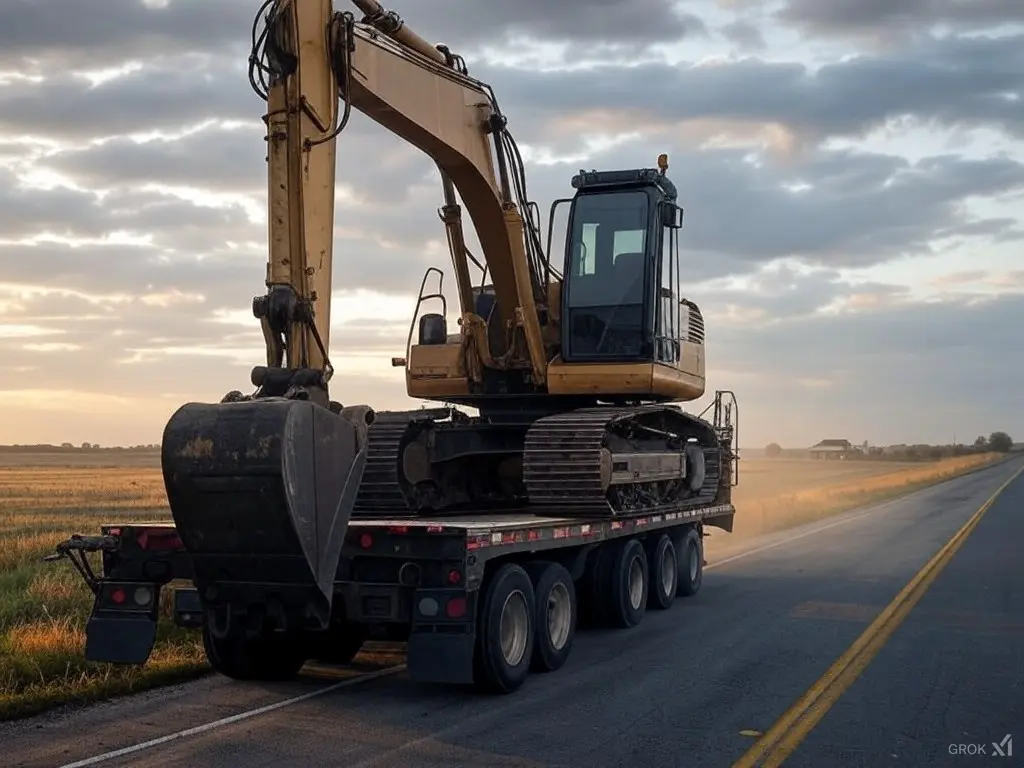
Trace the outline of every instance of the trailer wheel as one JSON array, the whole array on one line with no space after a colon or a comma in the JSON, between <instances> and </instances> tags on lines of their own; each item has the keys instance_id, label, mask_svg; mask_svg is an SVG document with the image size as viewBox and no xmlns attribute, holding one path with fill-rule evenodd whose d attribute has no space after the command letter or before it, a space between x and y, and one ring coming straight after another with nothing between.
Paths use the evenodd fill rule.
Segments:
<instances>
[{"instance_id":1,"label":"trailer wheel","mask_svg":"<svg viewBox=\"0 0 1024 768\"><path fill-rule=\"evenodd\" d=\"M615 626L622 628L630 628L639 624L645 613L649 586L647 557L643 546L637 538L629 538L614 548L609 570L610 586L606 593L606 604L611 622Z\"/></svg>"},{"instance_id":2,"label":"trailer wheel","mask_svg":"<svg viewBox=\"0 0 1024 768\"><path fill-rule=\"evenodd\" d=\"M532 582L524 569L513 563L506 563L498 569L488 583L478 621L475 682L480 689L496 693L511 693L521 685L529 674L535 639L534 627L536 611L536 603Z\"/></svg>"},{"instance_id":3,"label":"trailer wheel","mask_svg":"<svg viewBox=\"0 0 1024 768\"><path fill-rule=\"evenodd\" d=\"M305 663L306 659L302 646L293 637L268 634L254 637L245 637L244 630L229 628L227 634L222 638L215 637L209 629L208 622L204 620L202 626L202 638L207 659L215 671L233 679L247 681L278 681L294 678Z\"/></svg>"},{"instance_id":4,"label":"trailer wheel","mask_svg":"<svg viewBox=\"0 0 1024 768\"><path fill-rule=\"evenodd\" d=\"M654 544L647 553L650 573L649 582L648 607L660 610L669 609L677 595L679 572L678 557L671 537L665 533L654 539Z\"/></svg>"},{"instance_id":5,"label":"trailer wheel","mask_svg":"<svg viewBox=\"0 0 1024 768\"><path fill-rule=\"evenodd\" d=\"M547 672L559 669L569 657L575 634L577 619L577 600L574 582L568 570L558 562L533 562L525 565L533 583L536 603L535 630L535 643L531 665L532 671Z\"/></svg>"},{"instance_id":6,"label":"trailer wheel","mask_svg":"<svg viewBox=\"0 0 1024 768\"><path fill-rule=\"evenodd\" d=\"M698 592L702 584L703 566L703 544L700 532L694 527L688 527L680 537L677 548L679 565L677 594L681 596L692 596Z\"/></svg>"}]
</instances>

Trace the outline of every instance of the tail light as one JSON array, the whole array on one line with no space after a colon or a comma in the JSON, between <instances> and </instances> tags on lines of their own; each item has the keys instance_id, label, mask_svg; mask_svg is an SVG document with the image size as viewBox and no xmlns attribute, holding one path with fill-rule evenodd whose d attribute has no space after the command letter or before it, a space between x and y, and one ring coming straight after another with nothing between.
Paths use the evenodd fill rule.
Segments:
<instances>
[{"instance_id":1,"label":"tail light","mask_svg":"<svg viewBox=\"0 0 1024 768\"><path fill-rule=\"evenodd\" d=\"M135 582L109 582L101 584L99 596L99 607L116 610L147 611L154 609L159 598L159 586L155 584Z\"/></svg>"},{"instance_id":2,"label":"tail light","mask_svg":"<svg viewBox=\"0 0 1024 768\"><path fill-rule=\"evenodd\" d=\"M145 551L164 551L179 550L183 548L180 538L176 532L172 530L163 530L155 529L153 530L143 530L136 536L136 541L139 548Z\"/></svg>"},{"instance_id":3,"label":"tail light","mask_svg":"<svg viewBox=\"0 0 1024 768\"><path fill-rule=\"evenodd\" d=\"M460 596L449 599L446 604L445 610L448 617L454 619L461 618L466 615L467 607L466 598Z\"/></svg>"}]
</instances>

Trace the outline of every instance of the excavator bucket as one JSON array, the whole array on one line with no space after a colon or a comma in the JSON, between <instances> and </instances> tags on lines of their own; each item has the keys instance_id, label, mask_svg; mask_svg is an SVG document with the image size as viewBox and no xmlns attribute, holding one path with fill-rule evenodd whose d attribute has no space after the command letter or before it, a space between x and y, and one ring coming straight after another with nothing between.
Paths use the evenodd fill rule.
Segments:
<instances>
[{"instance_id":1,"label":"excavator bucket","mask_svg":"<svg viewBox=\"0 0 1024 768\"><path fill-rule=\"evenodd\" d=\"M353 422L309 401L269 398L251 401L184 405L172 416L164 430L161 459L166 490L178 534L193 563L195 585L204 604L282 611L284 616L321 629L328 624L341 548L366 460L359 431Z\"/></svg>"}]
</instances>

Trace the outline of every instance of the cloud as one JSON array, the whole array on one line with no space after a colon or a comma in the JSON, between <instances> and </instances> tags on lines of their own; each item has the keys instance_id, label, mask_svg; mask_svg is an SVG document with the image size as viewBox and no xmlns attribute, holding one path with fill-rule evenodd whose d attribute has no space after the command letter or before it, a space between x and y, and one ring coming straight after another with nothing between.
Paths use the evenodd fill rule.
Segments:
<instances>
[{"instance_id":1,"label":"cloud","mask_svg":"<svg viewBox=\"0 0 1024 768\"><path fill-rule=\"evenodd\" d=\"M145 58L160 50L180 57L192 53L205 53L231 45L240 51L248 51L251 22L257 6L247 0L220 0L213 2L198 0L172 0L166 4L139 0L76 0L71 4L57 0L8 0L0 6L0 68L20 68L28 62L40 62L49 69L68 68L95 70L118 65L127 60Z\"/></svg>"},{"instance_id":2,"label":"cloud","mask_svg":"<svg viewBox=\"0 0 1024 768\"><path fill-rule=\"evenodd\" d=\"M759 29L753 24L740 20L736 20L723 26L721 32L728 40L742 49L760 51L766 49L766 43Z\"/></svg>"},{"instance_id":3,"label":"cloud","mask_svg":"<svg viewBox=\"0 0 1024 768\"><path fill-rule=\"evenodd\" d=\"M430 15L410 5L408 12L400 11L409 24L419 32L447 42L457 51L462 47L453 42L498 45L501 36L556 41L572 41L577 43L642 44L680 40L691 34L706 34L706 28L698 16L684 11L674 0L569 0L553 3L542 0L524 0L514 3L477 2L467 3L457 0L441 0L430 4Z\"/></svg>"},{"instance_id":4,"label":"cloud","mask_svg":"<svg viewBox=\"0 0 1024 768\"><path fill-rule=\"evenodd\" d=\"M265 106L251 90L241 65L245 60L228 60L220 56L198 55L156 58L128 72L93 85L66 70L47 70L42 82L24 79L15 80L0 88L0 130L9 135L23 135L76 143L89 139L160 131L175 132L213 120L258 120Z\"/></svg>"},{"instance_id":5,"label":"cloud","mask_svg":"<svg viewBox=\"0 0 1024 768\"><path fill-rule=\"evenodd\" d=\"M492 66L475 68L476 75L494 84L500 100L514 122L517 112L531 114L532 141L551 129L547 122L573 115L609 113L619 118L614 129L624 132L643 126L675 127L687 121L735 121L754 125L775 124L810 142L836 136L857 137L904 116L924 125L935 124L954 127L992 126L1024 138L1024 34L997 38L980 37L932 38L890 53L856 56L843 61L826 63L814 70L801 63L750 58L699 64L646 63L631 67L608 65L594 69L555 73L517 70ZM667 100L665 94L679 94Z\"/></svg>"},{"instance_id":6,"label":"cloud","mask_svg":"<svg viewBox=\"0 0 1024 768\"><path fill-rule=\"evenodd\" d=\"M181 59L193 54L228 52L244 64L251 42L251 27L259 4L250 0L169 0L160 3L141 0L76 0L72 6L61 0L9 0L0 7L0 69L18 69L35 62L48 69L63 68L94 71L162 54ZM455 51L465 54L469 48L499 44L511 38L553 41L583 41L590 44L626 44L633 49L659 42L680 40L689 34L703 34L707 31L698 16L681 11L673 0L564 0L557 3L529 0L514 3L470 2L454 0L426 3L421 1L394 4L401 17L424 38L450 44ZM360 11L344 0L336 0L334 9L353 12L358 20Z\"/></svg>"},{"instance_id":7,"label":"cloud","mask_svg":"<svg viewBox=\"0 0 1024 768\"><path fill-rule=\"evenodd\" d=\"M961 441L1004 428L1014 435L1024 432L1024 423L1018 414L1016 382L1024 375L1024 362L1019 355L995 353L1024 346L1024 330L1017 319L1024 310L1024 291L994 298L971 294L940 302L915 301L890 291L886 300L861 306L845 300L845 311L817 313L770 322L708 322L709 389L735 389L742 405L741 435L749 436L743 445L759 445L775 438L794 445L808 445L832 434L876 444L922 441L950 443L955 433ZM742 375L733 372L750 371L750 359L757 359L756 374Z\"/></svg>"},{"instance_id":8,"label":"cloud","mask_svg":"<svg viewBox=\"0 0 1024 768\"><path fill-rule=\"evenodd\" d=\"M859 36L891 41L921 34L937 25L945 25L961 31L971 31L1024 22L1024 6L1016 0L905 0L896 3L884 0L787 0L785 6L776 13L776 19L797 26L810 34L833 36Z\"/></svg>"}]
</instances>

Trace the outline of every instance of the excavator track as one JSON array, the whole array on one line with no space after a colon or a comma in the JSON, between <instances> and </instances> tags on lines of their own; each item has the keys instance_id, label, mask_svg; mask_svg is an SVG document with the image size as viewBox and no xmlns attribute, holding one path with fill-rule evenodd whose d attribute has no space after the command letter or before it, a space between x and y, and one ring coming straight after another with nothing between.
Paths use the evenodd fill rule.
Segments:
<instances>
[{"instance_id":1,"label":"excavator track","mask_svg":"<svg viewBox=\"0 0 1024 768\"><path fill-rule=\"evenodd\" d=\"M680 512L714 503L719 493L722 452L713 426L704 420L670 407L653 405L636 407L608 407L586 408L540 418L527 431L523 461L523 478L531 507L557 509L559 514L609 516ZM673 442L695 437L703 455L703 480L696 491L681 482L681 473L668 480L663 470L658 479L646 479L643 472L633 472L633 482L609 487L606 482L610 469L627 470L628 458L657 454L668 457L681 452L681 446L673 447ZM620 446L627 441L632 444L626 453L612 448L608 456L609 437L629 430L641 433L640 437L622 437L614 441ZM650 422L660 422L658 429L650 429Z\"/></svg>"},{"instance_id":2,"label":"excavator track","mask_svg":"<svg viewBox=\"0 0 1024 768\"><path fill-rule=\"evenodd\" d=\"M398 473L399 457L402 440L413 422L446 416L449 409L419 409L408 411L378 411L367 433L367 462L352 514L360 518L414 518L419 517L409 506L400 484Z\"/></svg>"},{"instance_id":3,"label":"excavator track","mask_svg":"<svg viewBox=\"0 0 1024 768\"><path fill-rule=\"evenodd\" d=\"M400 443L410 423L416 415L417 411L377 412L367 434L367 462L352 514L362 518L375 517L399 517L412 515L399 484L397 471Z\"/></svg>"}]
</instances>

